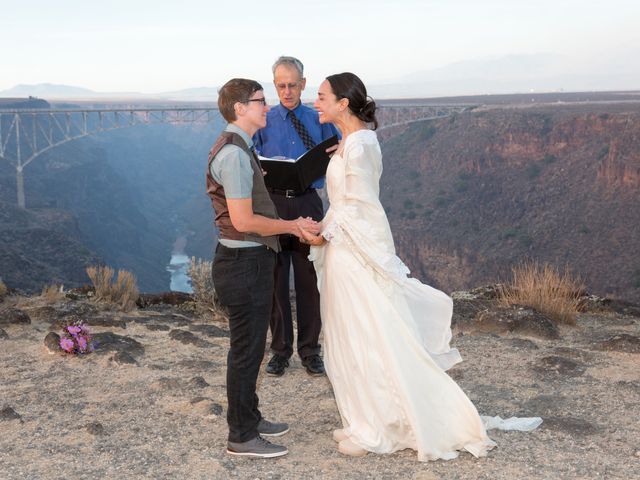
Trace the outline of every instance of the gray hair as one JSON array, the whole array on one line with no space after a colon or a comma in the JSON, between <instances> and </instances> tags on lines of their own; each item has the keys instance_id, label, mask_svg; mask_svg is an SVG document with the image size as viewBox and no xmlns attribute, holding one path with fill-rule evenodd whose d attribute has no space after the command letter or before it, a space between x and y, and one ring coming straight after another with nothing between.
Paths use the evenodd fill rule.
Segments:
<instances>
[{"instance_id":1,"label":"gray hair","mask_svg":"<svg viewBox=\"0 0 640 480\"><path fill-rule=\"evenodd\" d=\"M295 68L298 72L301 78L303 78L303 73L304 67L301 61L295 57L289 56L280 56L275 62L272 67L272 71L275 76L275 71L278 66L283 65L289 66Z\"/></svg>"}]
</instances>

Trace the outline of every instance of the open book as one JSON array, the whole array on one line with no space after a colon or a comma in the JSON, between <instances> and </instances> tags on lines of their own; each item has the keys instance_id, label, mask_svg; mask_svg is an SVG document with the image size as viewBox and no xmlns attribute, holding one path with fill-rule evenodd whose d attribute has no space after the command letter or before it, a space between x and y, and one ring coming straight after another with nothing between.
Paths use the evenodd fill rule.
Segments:
<instances>
[{"instance_id":1,"label":"open book","mask_svg":"<svg viewBox=\"0 0 640 480\"><path fill-rule=\"evenodd\" d=\"M306 152L296 159L280 158L272 158L259 156L262 169L267 172L264 178L265 183L267 187L283 190L292 190L297 192L301 192L308 188L315 180L325 175L328 164L330 160L330 155L326 153L326 149L338 143L338 137L335 135L318 144Z\"/></svg>"}]
</instances>

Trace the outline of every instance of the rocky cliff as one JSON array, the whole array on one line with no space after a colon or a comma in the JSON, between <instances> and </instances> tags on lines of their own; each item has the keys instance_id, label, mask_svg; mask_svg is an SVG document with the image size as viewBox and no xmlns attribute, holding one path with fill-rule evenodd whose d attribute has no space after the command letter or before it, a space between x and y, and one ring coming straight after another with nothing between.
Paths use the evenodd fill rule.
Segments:
<instances>
[{"instance_id":1,"label":"rocky cliff","mask_svg":"<svg viewBox=\"0 0 640 480\"><path fill-rule=\"evenodd\" d=\"M587 287L597 292L638 300L640 296L640 190L640 105L611 103L597 106L556 104L532 108L495 107L480 109L438 121L416 123L402 130L382 133L385 171L381 184L382 201L389 214L398 249L416 275L447 290L467 288L475 284L504 279L514 264L530 259L567 267L582 277Z\"/></svg>"}]
</instances>

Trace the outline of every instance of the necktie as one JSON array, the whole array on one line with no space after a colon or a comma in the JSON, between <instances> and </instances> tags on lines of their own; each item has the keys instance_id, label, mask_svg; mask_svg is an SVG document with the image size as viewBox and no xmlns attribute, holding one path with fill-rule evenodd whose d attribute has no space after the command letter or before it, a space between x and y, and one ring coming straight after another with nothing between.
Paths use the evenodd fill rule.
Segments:
<instances>
[{"instance_id":1,"label":"necktie","mask_svg":"<svg viewBox=\"0 0 640 480\"><path fill-rule=\"evenodd\" d=\"M305 127L296 116L293 111L289 111L289 116L291 120L293 125L301 139L306 149L310 149L314 147L315 143Z\"/></svg>"}]
</instances>

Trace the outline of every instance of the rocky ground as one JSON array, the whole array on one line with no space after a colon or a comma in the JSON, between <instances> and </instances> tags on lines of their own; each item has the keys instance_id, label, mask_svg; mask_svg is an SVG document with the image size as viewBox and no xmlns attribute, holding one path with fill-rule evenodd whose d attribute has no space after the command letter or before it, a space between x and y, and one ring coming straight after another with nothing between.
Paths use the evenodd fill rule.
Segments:
<instances>
[{"instance_id":1,"label":"rocky ground","mask_svg":"<svg viewBox=\"0 0 640 480\"><path fill-rule=\"evenodd\" d=\"M263 412L268 419L290 422L292 430L281 440L291 450L288 456L269 460L233 458L225 454L226 432L225 362L228 339L225 324L197 317L187 303L175 306L156 304L127 313L110 310L79 294L53 302L37 297L8 296L0 305L0 479L123 478L166 479L535 479L640 478L640 354L640 308L590 299L575 326L556 326L533 310L497 307L489 289L457 294L453 342L466 360L449 372L473 400L481 414L508 416L542 416L544 424L531 433L490 431L499 447L481 460L463 452L456 460L419 463L413 451L351 459L338 453L330 432L340 424L328 379L308 377L297 358L281 379L260 375L259 390ZM78 357L61 353L44 340L51 331L59 333L63 322L76 319L89 323L99 345L96 352Z\"/></svg>"}]
</instances>

